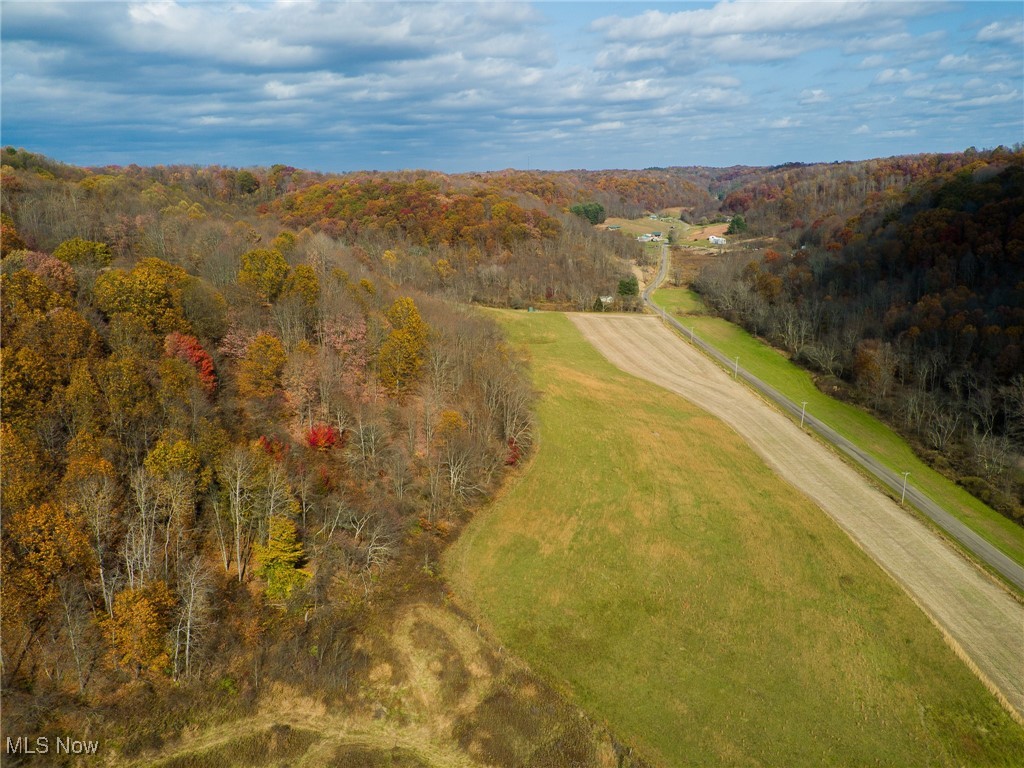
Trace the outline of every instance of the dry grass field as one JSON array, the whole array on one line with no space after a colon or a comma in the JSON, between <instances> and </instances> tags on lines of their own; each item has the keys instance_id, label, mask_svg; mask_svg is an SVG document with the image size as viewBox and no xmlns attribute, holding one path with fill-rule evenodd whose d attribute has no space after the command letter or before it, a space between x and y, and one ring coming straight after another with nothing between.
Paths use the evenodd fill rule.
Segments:
<instances>
[{"instance_id":1,"label":"dry grass field","mask_svg":"<svg viewBox=\"0 0 1024 768\"><path fill-rule=\"evenodd\" d=\"M602 359L563 315L502 313L509 334L532 353L537 387L542 391L539 453L500 500L471 523L445 560L455 590L493 629L494 633L554 685L566 685L577 702L659 765L901 765L1016 765L1024 763L1024 732L947 646L929 620L828 517L776 476L730 429L673 394L622 373Z\"/></svg>"}]
</instances>

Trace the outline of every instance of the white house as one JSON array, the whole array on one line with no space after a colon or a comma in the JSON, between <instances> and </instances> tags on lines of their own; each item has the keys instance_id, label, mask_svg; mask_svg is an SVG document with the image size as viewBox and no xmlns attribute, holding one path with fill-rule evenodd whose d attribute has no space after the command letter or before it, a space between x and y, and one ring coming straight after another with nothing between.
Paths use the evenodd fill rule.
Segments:
<instances>
[{"instance_id":1,"label":"white house","mask_svg":"<svg viewBox=\"0 0 1024 768\"><path fill-rule=\"evenodd\" d=\"M726 245L726 238L712 235L708 238L711 244L718 245Z\"/></svg>"}]
</instances>

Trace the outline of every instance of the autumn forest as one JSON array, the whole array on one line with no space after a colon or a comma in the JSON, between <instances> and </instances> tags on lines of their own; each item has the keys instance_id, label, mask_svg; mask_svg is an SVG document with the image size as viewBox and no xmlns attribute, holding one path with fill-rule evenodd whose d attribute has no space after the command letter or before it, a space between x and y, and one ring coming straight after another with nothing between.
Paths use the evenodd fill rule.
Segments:
<instances>
[{"instance_id":1,"label":"autumn forest","mask_svg":"<svg viewBox=\"0 0 1024 768\"><path fill-rule=\"evenodd\" d=\"M273 682L352 702L370 663L358 640L409 595L445 592L437 558L471 513L491 498L534 450L534 395L528 361L510 345L482 306L592 311L611 295L618 311L639 311L637 296L619 287L655 257L637 241L573 214L571 206L596 202L607 215L629 219L671 208L690 224L741 219L747 228L714 256L692 284L709 308L776 346L815 374L820 387L877 413L902 433L928 461L1002 514L1024 523L1024 152L1005 149L772 168L653 168L640 171L513 171L452 175L424 171L323 174L280 165L246 169L182 166L80 168L10 146L2 152L2 646L5 730L27 731L86 725L135 754L184 729L195 710L242 712ZM146 710L142 728L127 728L128 713Z\"/></svg>"}]
</instances>

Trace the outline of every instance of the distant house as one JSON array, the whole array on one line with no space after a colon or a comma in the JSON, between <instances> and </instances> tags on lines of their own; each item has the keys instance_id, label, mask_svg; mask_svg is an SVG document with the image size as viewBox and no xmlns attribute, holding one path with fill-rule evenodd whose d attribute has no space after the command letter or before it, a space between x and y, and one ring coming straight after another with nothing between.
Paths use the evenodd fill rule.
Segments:
<instances>
[{"instance_id":1,"label":"distant house","mask_svg":"<svg viewBox=\"0 0 1024 768\"><path fill-rule=\"evenodd\" d=\"M652 236L649 234L644 234L637 237L637 240L641 242L649 242L652 240Z\"/></svg>"},{"instance_id":2,"label":"distant house","mask_svg":"<svg viewBox=\"0 0 1024 768\"><path fill-rule=\"evenodd\" d=\"M621 225L608 225L607 229L610 230L617 230L621 228Z\"/></svg>"},{"instance_id":3,"label":"distant house","mask_svg":"<svg viewBox=\"0 0 1024 768\"><path fill-rule=\"evenodd\" d=\"M661 237L663 233L659 231L654 232L650 233L652 237L657 238L657 237Z\"/></svg>"},{"instance_id":4,"label":"distant house","mask_svg":"<svg viewBox=\"0 0 1024 768\"><path fill-rule=\"evenodd\" d=\"M725 238L713 235L708 238L711 244L718 245L726 245L727 242Z\"/></svg>"},{"instance_id":5,"label":"distant house","mask_svg":"<svg viewBox=\"0 0 1024 768\"><path fill-rule=\"evenodd\" d=\"M606 296L601 296L599 297L602 304L606 306L610 304L614 301L614 297L610 295Z\"/></svg>"}]
</instances>

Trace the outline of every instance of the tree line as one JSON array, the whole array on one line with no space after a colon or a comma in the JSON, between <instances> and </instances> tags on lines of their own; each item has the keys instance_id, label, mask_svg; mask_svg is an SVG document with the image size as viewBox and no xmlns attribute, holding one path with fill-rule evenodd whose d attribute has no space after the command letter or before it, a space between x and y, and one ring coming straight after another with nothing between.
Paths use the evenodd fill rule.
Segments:
<instances>
[{"instance_id":1,"label":"tree line","mask_svg":"<svg viewBox=\"0 0 1024 768\"><path fill-rule=\"evenodd\" d=\"M845 392L871 407L912 439L932 462L980 498L1017 521L1024 519L1024 480L1018 463L1024 451L1024 161L1021 153L969 153L943 161L906 188L906 193L879 207L873 203L876 192L869 189L861 212L832 227L821 227L821 237L804 232L790 248L783 239L756 257L736 256L710 266L699 276L697 287L712 308L791 353L798 360L832 380L846 383ZM755 207L746 213L749 220L765 222Z\"/></svg>"},{"instance_id":2,"label":"tree line","mask_svg":"<svg viewBox=\"0 0 1024 768\"><path fill-rule=\"evenodd\" d=\"M123 705L148 709L182 691L252 696L275 679L319 690L344 690L358 664L351 643L376 609L400 594L408 574L434 570L439 549L464 518L531 449L533 393L525 363L489 318L387 275L362 248L310 229L290 231L272 217L257 215L254 202L203 196L190 187L153 181L140 171L94 174L5 150L2 238L2 486L2 667L6 728L26 733ZM318 651L296 655L296 645Z\"/></svg>"}]
</instances>

